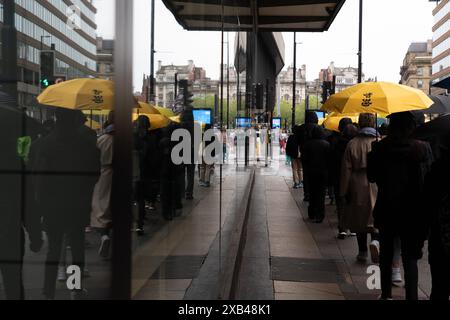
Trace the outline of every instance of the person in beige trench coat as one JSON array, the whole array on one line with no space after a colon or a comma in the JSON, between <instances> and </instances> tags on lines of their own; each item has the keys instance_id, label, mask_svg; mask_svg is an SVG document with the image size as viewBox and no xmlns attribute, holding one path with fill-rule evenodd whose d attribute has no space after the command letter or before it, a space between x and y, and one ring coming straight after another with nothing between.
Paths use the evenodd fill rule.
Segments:
<instances>
[{"instance_id":1,"label":"person in beige trench coat","mask_svg":"<svg viewBox=\"0 0 450 320\"><path fill-rule=\"evenodd\" d=\"M110 238L110 231L112 227L112 221L110 201L112 184L113 170L112 164L113 156L113 140L114 126L112 123L112 114L110 114L109 124L106 128L104 134L98 138L97 145L101 152L101 174L99 180L96 185L93 193L91 217L91 227L98 230L101 235L101 244L99 250L99 255L104 258L108 258L111 239Z\"/></svg>"},{"instance_id":2,"label":"person in beige trench coat","mask_svg":"<svg viewBox=\"0 0 450 320\"><path fill-rule=\"evenodd\" d=\"M373 226L373 218L372 214L375 204L377 196L377 188L376 184L369 183L367 176L367 156L372 148L372 144L377 138L377 132L375 128L375 116L371 114L361 114L359 121L360 131L357 137L350 141L344 154L342 169L341 190L340 195L345 204L343 218L343 223L344 229L348 229L353 233L357 234L359 253L357 257L358 261L365 262L368 257L367 234L372 233L371 254L373 251L372 260L377 260L376 248L377 244L376 231Z\"/></svg>"}]
</instances>

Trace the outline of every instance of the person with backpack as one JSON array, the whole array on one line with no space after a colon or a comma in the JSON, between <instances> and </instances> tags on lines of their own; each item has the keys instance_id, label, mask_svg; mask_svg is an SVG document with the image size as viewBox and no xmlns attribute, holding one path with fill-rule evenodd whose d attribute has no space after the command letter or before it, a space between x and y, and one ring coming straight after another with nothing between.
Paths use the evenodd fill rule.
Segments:
<instances>
[{"instance_id":1,"label":"person with backpack","mask_svg":"<svg viewBox=\"0 0 450 320\"><path fill-rule=\"evenodd\" d=\"M410 138L416 127L416 121L412 113L408 112L391 114L388 137L374 144L368 159L368 166L367 175L370 182L378 185L378 194L374 212L374 219L375 227L379 230L380 260L382 300L392 299L392 267L394 252L395 239L400 236L401 246L401 252L405 277L406 300L418 300L418 260L422 258L422 250L428 233L427 212L423 205L424 178L427 164L431 162L429 158L429 145L424 142Z\"/></svg>"},{"instance_id":2,"label":"person with backpack","mask_svg":"<svg viewBox=\"0 0 450 320\"><path fill-rule=\"evenodd\" d=\"M293 176L294 184L293 188L298 189L303 187L303 178L302 165L300 157L300 152L298 140L299 126L295 126L293 130L293 134L289 136L286 146L286 155L290 158L292 167Z\"/></svg>"}]
</instances>

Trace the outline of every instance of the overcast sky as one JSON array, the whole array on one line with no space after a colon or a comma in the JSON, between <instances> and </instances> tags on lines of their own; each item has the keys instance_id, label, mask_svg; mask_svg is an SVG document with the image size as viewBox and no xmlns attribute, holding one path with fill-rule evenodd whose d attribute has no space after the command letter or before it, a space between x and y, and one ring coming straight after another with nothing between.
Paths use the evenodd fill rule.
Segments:
<instances>
[{"instance_id":1,"label":"overcast sky","mask_svg":"<svg viewBox=\"0 0 450 320\"><path fill-rule=\"evenodd\" d=\"M363 71L367 77L378 77L379 80L396 82L400 81L399 70L408 47L411 42L425 41L432 38L432 30L433 20L432 11L436 4L425 0L364 0L364 22ZM184 30L176 21L171 13L160 0L156 0L155 70L159 59L165 64L187 64L187 60L194 60L195 66L206 68L207 76L217 80L220 75L220 44L221 38L219 32L194 32ZM332 60L338 67L357 66L358 30L358 8L359 0L347 0L329 31L324 33L297 33L297 42L302 42L298 47L297 65L307 64L307 80L317 79L319 70L328 66ZM150 66L150 0L135 0L134 37L134 83L136 91L140 91L143 73L149 74ZM97 13L98 35L108 38L114 37L114 0L93 0L99 12ZM291 65L293 60L293 33L283 33L286 46L285 65ZM230 61L233 62L234 34L230 32Z\"/></svg>"}]
</instances>

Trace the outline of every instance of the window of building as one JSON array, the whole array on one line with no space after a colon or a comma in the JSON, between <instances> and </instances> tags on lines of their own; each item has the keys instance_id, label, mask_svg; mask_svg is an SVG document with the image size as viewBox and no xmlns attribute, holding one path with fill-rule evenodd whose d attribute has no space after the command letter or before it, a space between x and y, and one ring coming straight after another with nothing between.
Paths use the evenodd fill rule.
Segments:
<instances>
[{"instance_id":1,"label":"window of building","mask_svg":"<svg viewBox=\"0 0 450 320\"><path fill-rule=\"evenodd\" d=\"M417 70L417 75L419 76L423 76L423 68L422 67L418 67Z\"/></svg>"},{"instance_id":2,"label":"window of building","mask_svg":"<svg viewBox=\"0 0 450 320\"><path fill-rule=\"evenodd\" d=\"M421 89L422 89L424 84L423 80L418 80L418 88Z\"/></svg>"}]
</instances>

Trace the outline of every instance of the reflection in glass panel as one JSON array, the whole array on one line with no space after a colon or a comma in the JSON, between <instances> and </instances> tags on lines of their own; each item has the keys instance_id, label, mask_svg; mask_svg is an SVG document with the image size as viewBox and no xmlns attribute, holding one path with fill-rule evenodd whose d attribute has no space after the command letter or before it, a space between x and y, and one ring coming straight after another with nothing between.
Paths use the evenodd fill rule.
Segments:
<instances>
[{"instance_id":1,"label":"reflection in glass panel","mask_svg":"<svg viewBox=\"0 0 450 320\"><path fill-rule=\"evenodd\" d=\"M113 53L109 40L97 40L95 17L98 13L95 2L84 0L76 1L77 7L68 8L63 1L2 0L0 25L1 31L0 144L1 148L0 165L0 299L105 299L110 297L110 251L112 222L108 195L111 187L112 143L112 117L107 115L113 107L113 84L93 78L112 79ZM102 30L109 30L110 40L114 35L114 12L104 11L106 18L96 24ZM96 73L98 52L109 68ZM108 1L113 6L115 1Z\"/></svg>"}]
</instances>

